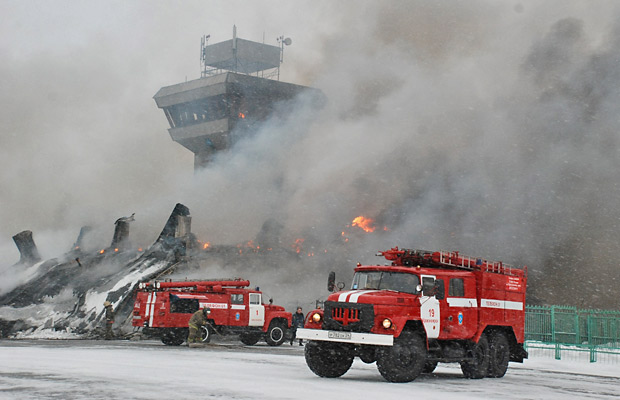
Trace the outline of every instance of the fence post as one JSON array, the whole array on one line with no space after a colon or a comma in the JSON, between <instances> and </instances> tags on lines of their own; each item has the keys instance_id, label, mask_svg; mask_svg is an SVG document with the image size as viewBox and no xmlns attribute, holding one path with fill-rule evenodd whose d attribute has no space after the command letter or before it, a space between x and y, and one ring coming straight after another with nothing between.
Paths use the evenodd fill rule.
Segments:
<instances>
[{"instance_id":1,"label":"fence post","mask_svg":"<svg viewBox=\"0 0 620 400\"><path fill-rule=\"evenodd\" d=\"M575 310L575 321L574 319L575 327L575 344L581 344L581 339L579 323L579 310Z\"/></svg>"},{"instance_id":2,"label":"fence post","mask_svg":"<svg viewBox=\"0 0 620 400\"><path fill-rule=\"evenodd\" d=\"M551 306L551 318L552 342L554 343L555 347L555 359L560 361L561 357L561 351L559 343L557 343L556 338L556 331L555 310L555 306Z\"/></svg>"}]
</instances>

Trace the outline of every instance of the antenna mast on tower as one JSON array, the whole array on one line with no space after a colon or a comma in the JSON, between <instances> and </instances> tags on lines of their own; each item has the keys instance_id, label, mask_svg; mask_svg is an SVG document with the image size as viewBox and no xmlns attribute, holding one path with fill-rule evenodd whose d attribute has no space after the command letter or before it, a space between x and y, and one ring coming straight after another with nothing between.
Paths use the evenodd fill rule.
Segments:
<instances>
[{"instance_id":1,"label":"antenna mast on tower","mask_svg":"<svg viewBox=\"0 0 620 400\"><path fill-rule=\"evenodd\" d=\"M292 44L291 38L281 36L276 39L279 46L269 45L238 38L236 26L233 24L233 36L231 40L209 45L210 34L201 37L200 59L201 65L201 79L228 71L236 73L250 75L279 80L280 65L283 61L283 55L284 47Z\"/></svg>"}]
</instances>

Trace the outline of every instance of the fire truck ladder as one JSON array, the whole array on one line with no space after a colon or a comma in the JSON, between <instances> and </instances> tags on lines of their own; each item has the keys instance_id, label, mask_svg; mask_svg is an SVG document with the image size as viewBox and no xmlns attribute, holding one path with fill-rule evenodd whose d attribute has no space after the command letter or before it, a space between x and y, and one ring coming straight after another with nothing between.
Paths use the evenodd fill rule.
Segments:
<instances>
[{"instance_id":1,"label":"fire truck ladder","mask_svg":"<svg viewBox=\"0 0 620 400\"><path fill-rule=\"evenodd\" d=\"M507 275L519 275L519 273L514 274L513 270L522 270L502 262L487 261L483 259L460 255L458 251L437 251L433 252L424 250L402 249L395 247L389 250L377 252L377 256L384 256L387 260L392 261L392 265L401 266L422 266L432 268L452 268L489 272ZM527 268L524 266L522 271L526 272Z\"/></svg>"},{"instance_id":2,"label":"fire truck ladder","mask_svg":"<svg viewBox=\"0 0 620 400\"><path fill-rule=\"evenodd\" d=\"M502 274L512 274L512 266L505 264L501 261L497 262L484 260L480 258L476 258L459 254L459 252L438 251L439 255L439 263L456 268L470 270L479 270Z\"/></svg>"}]
</instances>

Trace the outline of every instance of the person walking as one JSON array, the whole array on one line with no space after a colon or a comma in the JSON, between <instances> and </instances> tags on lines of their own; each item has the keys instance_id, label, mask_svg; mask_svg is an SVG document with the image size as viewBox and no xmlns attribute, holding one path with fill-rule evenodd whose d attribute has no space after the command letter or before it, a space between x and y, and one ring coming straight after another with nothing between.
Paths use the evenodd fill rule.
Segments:
<instances>
[{"instance_id":1,"label":"person walking","mask_svg":"<svg viewBox=\"0 0 620 400\"><path fill-rule=\"evenodd\" d=\"M304 324L304 316L302 311L302 307L297 307L297 308L296 312L292 315L292 320L291 324L292 334L290 342L290 345L293 345L293 341L295 340L296 336L296 332L298 328L303 328ZM303 346L303 340L299 338L299 346Z\"/></svg>"},{"instance_id":2,"label":"person walking","mask_svg":"<svg viewBox=\"0 0 620 400\"><path fill-rule=\"evenodd\" d=\"M114 316L115 318L114 311L112 305L108 300L103 303L105 311L105 325L104 340L110 340L114 337L113 333L112 328L114 321Z\"/></svg>"},{"instance_id":3,"label":"person walking","mask_svg":"<svg viewBox=\"0 0 620 400\"><path fill-rule=\"evenodd\" d=\"M208 325L208 317L210 313L210 309L208 307L204 307L206 308L200 309L193 314L188 323L189 333L187 341L189 347L198 347L202 345L200 331L202 327Z\"/></svg>"}]
</instances>

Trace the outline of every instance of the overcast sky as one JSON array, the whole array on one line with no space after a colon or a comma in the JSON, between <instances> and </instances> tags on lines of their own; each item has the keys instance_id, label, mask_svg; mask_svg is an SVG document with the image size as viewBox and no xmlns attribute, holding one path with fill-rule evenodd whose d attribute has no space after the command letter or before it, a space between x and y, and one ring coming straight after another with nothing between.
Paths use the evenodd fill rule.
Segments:
<instances>
[{"instance_id":1,"label":"overcast sky","mask_svg":"<svg viewBox=\"0 0 620 400\"><path fill-rule=\"evenodd\" d=\"M0 252L4 266L20 258L10 236L31 229L44 257L54 257L70 248L82 225L93 225L105 246L112 238L115 219L136 212L130 238L144 247L155 239L176 202L187 204L193 215L192 227L202 240L226 244L252 240L269 217L280 221L291 240L309 230L325 247L358 215L370 216L384 232L359 243L369 253L394 245L452 249L536 265L534 269L555 268L566 250L571 268L585 260L601 265L600 278L611 282L619 277L608 256L617 253L618 239L618 105L620 33L617 2L607 1L378 1L183 1L1 1L0 52ZM235 24L240 38L276 45L280 34L293 39L285 51L280 80L320 88L329 100L327 107L310 118L301 106L298 119L264 127L260 134L238 146L201 174L193 174L193 154L169 139L167 120L151 98L159 88L200 77L199 48L201 35L211 34L210 44L230 39Z\"/></svg>"}]
</instances>

